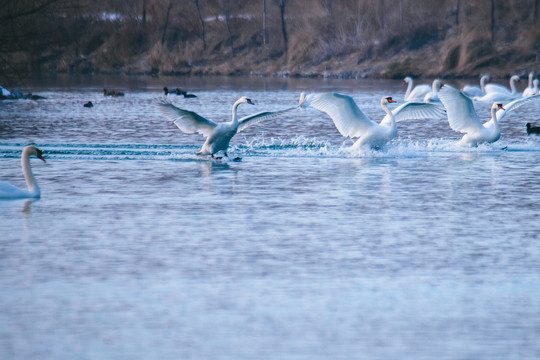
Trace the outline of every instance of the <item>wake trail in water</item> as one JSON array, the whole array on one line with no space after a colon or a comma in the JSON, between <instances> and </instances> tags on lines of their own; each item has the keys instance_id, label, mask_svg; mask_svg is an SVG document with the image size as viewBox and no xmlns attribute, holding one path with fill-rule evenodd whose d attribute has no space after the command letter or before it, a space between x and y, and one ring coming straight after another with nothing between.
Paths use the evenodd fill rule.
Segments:
<instances>
[{"instance_id":1,"label":"wake trail in water","mask_svg":"<svg viewBox=\"0 0 540 360\"><path fill-rule=\"evenodd\" d=\"M502 154L506 152L540 152L540 141L532 139L522 143L506 143L502 141L492 144L481 145L475 148L466 148L458 146L454 140L437 140L421 141L402 139L393 141L381 150L359 149L352 148L353 141L347 140L338 145L331 144L329 140L299 136L287 139L258 137L240 144L232 145L228 152L231 160L237 157L316 158L413 158L435 156L447 156L453 154ZM211 157L195 155L200 150L200 145L135 144L80 144L40 143L35 145L41 148L49 159L70 160L153 160L176 161L209 161ZM28 144L18 143L0 143L0 158L19 158L22 150Z\"/></svg>"}]
</instances>

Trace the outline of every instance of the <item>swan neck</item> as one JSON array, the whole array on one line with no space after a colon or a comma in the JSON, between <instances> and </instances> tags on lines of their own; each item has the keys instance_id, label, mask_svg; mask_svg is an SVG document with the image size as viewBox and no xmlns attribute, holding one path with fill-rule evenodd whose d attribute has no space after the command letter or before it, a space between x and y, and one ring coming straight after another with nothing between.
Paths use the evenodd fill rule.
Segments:
<instances>
[{"instance_id":1,"label":"swan neck","mask_svg":"<svg viewBox=\"0 0 540 360\"><path fill-rule=\"evenodd\" d=\"M21 160L21 164L23 172L27 186L29 192L35 194L39 194L40 190L31 168L30 159L30 154L26 151L24 151Z\"/></svg>"},{"instance_id":2,"label":"swan neck","mask_svg":"<svg viewBox=\"0 0 540 360\"><path fill-rule=\"evenodd\" d=\"M391 126L392 128L396 127L395 119L394 115L391 111L384 102L383 104L382 102L381 106L383 110L387 113L390 118L391 122Z\"/></svg>"},{"instance_id":3,"label":"swan neck","mask_svg":"<svg viewBox=\"0 0 540 360\"><path fill-rule=\"evenodd\" d=\"M406 101L407 100L412 90L413 86L413 81L412 79L408 79L407 84L407 88L405 96Z\"/></svg>"},{"instance_id":4,"label":"swan neck","mask_svg":"<svg viewBox=\"0 0 540 360\"><path fill-rule=\"evenodd\" d=\"M510 87L512 94L515 94L517 90L516 89L516 81L513 77L510 81Z\"/></svg>"},{"instance_id":5,"label":"swan neck","mask_svg":"<svg viewBox=\"0 0 540 360\"><path fill-rule=\"evenodd\" d=\"M483 93L485 93L485 86L488 79L486 76L482 76L484 77L481 77L480 82L480 86Z\"/></svg>"},{"instance_id":6,"label":"swan neck","mask_svg":"<svg viewBox=\"0 0 540 360\"><path fill-rule=\"evenodd\" d=\"M237 110L238 106L243 102L239 99L233 104L232 111L232 122L233 124L237 124L238 122L237 114Z\"/></svg>"},{"instance_id":7,"label":"swan neck","mask_svg":"<svg viewBox=\"0 0 540 360\"><path fill-rule=\"evenodd\" d=\"M491 110L491 114L492 120L495 126L498 127L497 117L496 114L498 109L495 107L494 106Z\"/></svg>"}]
</instances>

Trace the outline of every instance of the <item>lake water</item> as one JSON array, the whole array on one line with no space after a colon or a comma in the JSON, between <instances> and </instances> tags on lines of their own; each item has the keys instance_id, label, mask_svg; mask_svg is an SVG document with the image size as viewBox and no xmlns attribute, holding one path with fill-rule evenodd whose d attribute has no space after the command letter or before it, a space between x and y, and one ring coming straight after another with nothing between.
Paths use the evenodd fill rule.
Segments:
<instances>
[{"instance_id":1,"label":"lake water","mask_svg":"<svg viewBox=\"0 0 540 360\"><path fill-rule=\"evenodd\" d=\"M404 92L400 81L194 78L80 78L30 82L25 90L46 96L47 100L0 101L0 179L24 187L19 158L23 146L35 142L44 152L47 164L33 158L32 165L42 191L41 200L0 201L0 358L5 359L508 359L540 359L540 137L526 135L525 122L540 121L539 106L522 107L503 119L501 141L469 150L455 146L461 135L453 132L445 121L423 120L398 123L399 136L380 151L350 151L351 140L344 139L322 112L294 110L285 116L254 125L233 139L229 153L243 161L213 161L195 156L204 140L200 135L185 135L160 115L155 104L163 86L185 88L199 96L195 99L172 98L174 103L217 121L229 120L232 102L247 94L257 105L239 107L240 117L253 112L295 106L301 91L339 91L353 96L371 118L378 121L384 116L378 101L389 94L401 104ZM103 87L127 92L124 98L102 97ZM488 120L490 104L478 104L481 119ZM90 109L81 106L90 99L96 106Z\"/></svg>"}]
</instances>

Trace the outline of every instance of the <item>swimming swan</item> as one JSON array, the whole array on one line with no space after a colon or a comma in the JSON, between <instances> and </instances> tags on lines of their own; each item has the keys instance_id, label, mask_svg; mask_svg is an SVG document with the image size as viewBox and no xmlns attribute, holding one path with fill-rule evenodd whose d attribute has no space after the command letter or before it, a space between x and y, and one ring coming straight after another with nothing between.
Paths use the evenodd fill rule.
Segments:
<instances>
[{"instance_id":1,"label":"swimming swan","mask_svg":"<svg viewBox=\"0 0 540 360\"><path fill-rule=\"evenodd\" d=\"M0 181L0 199L9 199L32 198L39 198L41 193L39 187L31 169L30 160L30 156L34 155L45 162L42 151L35 146L31 145L24 148L21 157L21 163L24 176L28 187L28 191L20 189L4 181Z\"/></svg>"},{"instance_id":2,"label":"swimming swan","mask_svg":"<svg viewBox=\"0 0 540 360\"><path fill-rule=\"evenodd\" d=\"M529 102L540 100L540 95L536 95L531 97L517 99L503 106L501 102L494 102L491 108L491 120L483 124L477 114L471 99L458 90L448 85L444 85L439 92L439 96L447 112L448 120L450 127L454 130L465 134L458 144L464 146L476 146L481 143L491 143L497 141L500 137L499 121L509 112Z\"/></svg>"},{"instance_id":3,"label":"swimming swan","mask_svg":"<svg viewBox=\"0 0 540 360\"><path fill-rule=\"evenodd\" d=\"M376 149L380 148L397 135L396 122L411 119L438 117L444 117L445 113L443 108L434 104L426 103L417 103L409 102L401 105L392 111L386 106L390 103L396 102L390 97L383 97L380 102L382 108L387 114L379 124L369 119L357 105L353 99L349 96L336 93L317 93L305 95L303 92L300 97L299 104L301 108L307 108L311 107L326 113L333 121L337 129L344 137L359 138L352 147L356 148L366 146Z\"/></svg>"},{"instance_id":4,"label":"swimming swan","mask_svg":"<svg viewBox=\"0 0 540 360\"><path fill-rule=\"evenodd\" d=\"M523 92L522 96L525 97L529 97L540 93L539 84L539 79L534 79L532 82L533 85L531 89L531 87L526 88Z\"/></svg>"},{"instance_id":5,"label":"swimming swan","mask_svg":"<svg viewBox=\"0 0 540 360\"><path fill-rule=\"evenodd\" d=\"M520 77L517 75L513 75L510 79L510 89L502 85L498 84L489 84L485 85L486 94L482 96L478 97L473 97L473 100L478 101L488 102L499 101L508 101L514 99L519 95L516 88L516 82L520 82Z\"/></svg>"},{"instance_id":6,"label":"swimming swan","mask_svg":"<svg viewBox=\"0 0 540 360\"><path fill-rule=\"evenodd\" d=\"M414 87L414 80L408 76L403 79L403 85L407 85L407 89L406 91L404 100L407 102L415 102L415 101L419 102L423 101L424 97L431 91L431 87L426 84L420 84Z\"/></svg>"},{"instance_id":7,"label":"swimming swan","mask_svg":"<svg viewBox=\"0 0 540 360\"><path fill-rule=\"evenodd\" d=\"M430 102L440 102L438 95L438 91L439 91L443 84L441 80L439 79L435 79L432 84L432 90L428 93L424 97L423 101L427 103Z\"/></svg>"},{"instance_id":8,"label":"swimming swan","mask_svg":"<svg viewBox=\"0 0 540 360\"><path fill-rule=\"evenodd\" d=\"M169 98L162 98L158 104L160 112L174 123L181 131L188 134L199 133L207 137L205 142L197 155L210 155L213 157L217 152L222 151L228 157L227 150L231 139L239 132L261 120L278 116L296 108L294 107L282 110L261 112L244 117L240 119L237 118L237 109L239 105L244 103L248 104L255 105L249 98L243 96L234 103L232 109L232 120L229 122L217 123L205 118L198 114L189 110L181 109L172 104Z\"/></svg>"},{"instance_id":9,"label":"swimming swan","mask_svg":"<svg viewBox=\"0 0 540 360\"><path fill-rule=\"evenodd\" d=\"M527 86L523 91L522 96L524 97L526 97L537 94L535 93L534 92L534 81L533 83L534 77L534 71L532 72L530 72L528 76L528 82Z\"/></svg>"},{"instance_id":10,"label":"swimming swan","mask_svg":"<svg viewBox=\"0 0 540 360\"><path fill-rule=\"evenodd\" d=\"M485 86L490 80L490 76L488 75L483 75L480 79L480 87L472 85L465 85L462 89L461 91L466 95L470 97L474 97L475 96L480 97L484 95L485 95L486 91L485 90Z\"/></svg>"}]
</instances>

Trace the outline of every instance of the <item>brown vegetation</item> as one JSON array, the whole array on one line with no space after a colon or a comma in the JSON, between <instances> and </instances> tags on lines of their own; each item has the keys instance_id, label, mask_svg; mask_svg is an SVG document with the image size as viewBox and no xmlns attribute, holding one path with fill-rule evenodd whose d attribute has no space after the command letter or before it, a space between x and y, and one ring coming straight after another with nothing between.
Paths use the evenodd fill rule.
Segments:
<instances>
[{"instance_id":1,"label":"brown vegetation","mask_svg":"<svg viewBox=\"0 0 540 360\"><path fill-rule=\"evenodd\" d=\"M498 76L534 70L540 53L539 0L442 0L427 2L423 0L255 0L4 0L0 9L0 81L4 82L38 73L107 73L197 75L207 74L281 76L398 77L406 75L421 76L472 76L485 72Z\"/></svg>"}]
</instances>

